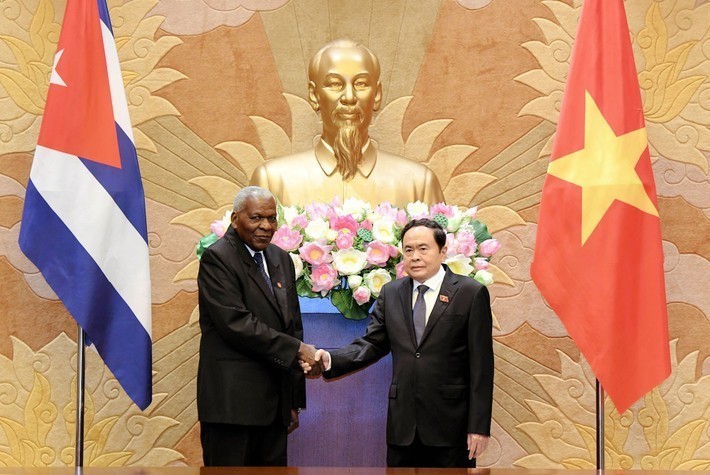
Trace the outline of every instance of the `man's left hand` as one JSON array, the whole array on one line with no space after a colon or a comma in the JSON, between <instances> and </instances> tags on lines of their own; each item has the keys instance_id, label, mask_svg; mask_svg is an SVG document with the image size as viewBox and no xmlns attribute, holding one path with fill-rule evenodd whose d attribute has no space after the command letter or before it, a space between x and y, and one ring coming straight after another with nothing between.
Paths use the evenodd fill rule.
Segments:
<instances>
[{"instance_id":1,"label":"man's left hand","mask_svg":"<svg viewBox=\"0 0 710 475\"><path fill-rule=\"evenodd\" d=\"M291 409L291 419L288 428L288 435L299 427L299 414L297 409Z\"/></svg>"},{"instance_id":2,"label":"man's left hand","mask_svg":"<svg viewBox=\"0 0 710 475\"><path fill-rule=\"evenodd\" d=\"M471 460L481 455L486 449L489 443L490 437L485 435L469 433L467 437L468 458Z\"/></svg>"}]
</instances>

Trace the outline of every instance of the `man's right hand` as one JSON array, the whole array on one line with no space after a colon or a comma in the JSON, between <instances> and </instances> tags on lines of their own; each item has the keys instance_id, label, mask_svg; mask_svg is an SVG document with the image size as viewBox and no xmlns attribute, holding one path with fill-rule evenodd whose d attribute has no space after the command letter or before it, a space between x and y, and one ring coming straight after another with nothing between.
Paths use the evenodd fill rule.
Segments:
<instances>
[{"instance_id":1,"label":"man's right hand","mask_svg":"<svg viewBox=\"0 0 710 475\"><path fill-rule=\"evenodd\" d=\"M299 362L305 374L310 377L317 377L321 376L323 372L330 368L330 354L326 351L322 349L318 349L315 354L314 359L314 364L310 364L306 362L302 361Z\"/></svg>"},{"instance_id":2,"label":"man's right hand","mask_svg":"<svg viewBox=\"0 0 710 475\"><path fill-rule=\"evenodd\" d=\"M297 357L300 364L306 363L311 366L315 364L316 348L312 345L306 344L301 342L298 350Z\"/></svg>"}]
</instances>

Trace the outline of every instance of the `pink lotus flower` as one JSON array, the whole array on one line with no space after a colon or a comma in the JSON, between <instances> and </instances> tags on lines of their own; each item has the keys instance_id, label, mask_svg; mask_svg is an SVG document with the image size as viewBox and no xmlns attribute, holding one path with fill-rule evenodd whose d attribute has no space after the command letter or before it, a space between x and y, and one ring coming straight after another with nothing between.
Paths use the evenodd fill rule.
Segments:
<instances>
[{"instance_id":1,"label":"pink lotus flower","mask_svg":"<svg viewBox=\"0 0 710 475\"><path fill-rule=\"evenodd\" d=\"M474 259L474 266L477 271L480 270L488 270L490 264L486 258L480 258L480 257Z\"/></svg>"},{"instance_id":2,"label":"pink lotus flower","mask_svg":"<svg viewBox=\"0 0 710 475\"><path fill-rule=\"evenodd\" d=\"M437 203L430 208L430 213L432 217L438 214L442 214L448 218L453 217L454 215L454 210L452 206L445 205L444 203Z\"/></svg>"},{"instance_id":3,"label":"pink lotus flower","mask_svg":"<svg viewBox=\"0 0 710 475\"><path fill-rule=\"evenodd\" d=\"M477 207L473 207L468 209L464 212L464 215L468 217L469 217L470 220L476 219L475 218L477 210Z\"/></svg>"},{"instance_id":4,"label":"pink lotus flower","mask_svg":"<svg viewBox=\"0 0 710 475\"><path fill-rule=\"evenodd\" d=\"M305 214L301 214L294 217L291 222L291 226L294 228L299 227L297 228L305 229L305 228L308 224L308 219L306 215Z\"/></svg>"},{"instance_id":5,"label":"pink lotus flower","mask_svg":"<svg viewBox=\"0 0 710 475\"><path fill-rule=\"evenodd\" d=\"M336 245L338 249L347 249L353 246L355 234L347 232L342 231L338 234L338 236L335 241Z\"/></svg>"},{"instance_id":6,"label":"pink lotus flower","mask_svg":"<svg viewBox=\"0 0 710 475\"><path fill-rule=\"evenodd\" d=\"M453 233L447 233L446 236L446 240L447 254L450 255L454 255L459 253L458 250L458 244Z\"/></svg>"},{"instance_id":7,"label":"pink lotus flower","mask_svg":"<svg viewBox=\"0 0 710 475\"><path fill-rule=\"evenodd\" d=\"M330 219L330 228L339 231L346 231L350 233L357 233L358 226L358 222L350 215L345 215L343 216L337 216Z\"/></svg>"},{"instance_id":8,"label":"pink lotus flower","mask_svg":"<svg viewBox=\"0 0 710 475\"><path fill-rule=\"evenodd\" d=\"M342 206L342 199L339 197L341 196L336 195L332 200L329 205L332 208L337 208Z\"/></svg>"},{"instance_id":9,"label":"pink lotus flower","mask_svg":"<svg viewBox=\"0 0 710 475\"><path fill-rule=\"evenodd\" d=\"M397 211L397 214L395 220L395 224L398 226L402 227L406 224L408 220L406 211L401 209Z\"/></svg>"},{"instance_id":10,"label":"pink lotus flower","mask_svg":"<svg viewBox=\"0 0 710 475\"><path fill-rule=\"evenodd\" d=\"M359 286L353 293L353 298L359 305L363 305L369 301L371 297L371 292L369 288L365 286Z\"/></svg>"},{"instance_id":11,"label":"pink lotus flower","mask_svg":"<svg viewBox=\"0 0 710 475\"><path fill-rule=\"evenodd\" d=\"M390 245L389 246L389 256L392 258L394 258L398 256L400 252L398 248L396 246Z\"/></svg>"},{"instance_id":12,"label":"pink lotus flower","mask_svg":"<svg viewBox=\"0 0 710 475\"><path fill-rule=\"evenodd\" d=\"M388 202L383 202L375 208L374 212L393 221L397 218L398 208L394 207Z\"/></svg>"},{"instance_id":13,"label":"pink lotus flower","mask_svg":"<svg viewBox=\"0 0 710 475\"><path fill-rule=\"evenodd\" d=\"M404 261L400 261L395 267L396 271L396 278L402 278L407 276L408 275L405 270L404 267Z\"/></svg>"},{"instance_id":14,"label":"pink lotus flower","mask_svg":"<svg viewBox=\"0 0 710 475\"><path fill-rule=\"evenodd\" d=\"M373 223L369 220L366 219L360 223L360 227L368 230L372 230L373 226Z\"/></svg>"},{"instance_id":15,"label":"pink lotus flower","mask_svg":"<svg viewBox=\"0 0 710 475\"><path fill-rule=\"evenodd\" d=\"M307 214L310 219L320 218L323 219L327 219L329 212L332 212L332 208L331 208L326 204L318 202L311 203L313 204L306 205L305 209Z\"/></svg>"},{"instance_id":16,"label":"pink lotus flower","mask_svg":"<svg viewBox=\"0 0 710 475\"><path fill-rule=\"evenodd\" d=\"M390 257L389 250L389 246L378 241L373 241L367 245L366 251L367 253L367 261L371 264L376 265L381 267L385 266Z\"/></svg>"},{"instance_id":17,"label":"pink lotus flower","mask_svg":"<svg viewBox=\"0 0 710 475\"><path fill-rule=\"evenodd\" d=\"M302 235L296 230L291 229L288 225L282 225L274 234L271 242L287 252L294 251L299 247L303 239Z\"/></svg>"},{"instance_id":18,"label":"pink lotus flower","mask_svg":"<svg viewBox=\"0 0 710 475\"><path fill-rule=\"evenodd\" d=\"M314 292L326 292L332 289L339 281L337 272L333 267L328 264L322 264L313 268L311 275L311 281L312 285L311 290Z\"/></svg>"},{"instance_id":19,"label":"pink lotus flower","mask_svg":"<svg viewBox=\"0 0 710 475\"><path fill-rule=\"evenodd\" d=\"M214 220L210 226L210 230L216 235L220 238L225 234L226 230L226 229L222 220Z\"/></svg>"},{"instance_id":20,"label":"pink lotus flower","mask_svg":"<svg viewBox=\"0 0 710 475\"><path fill-rule=\"evenodd\" d=\"M480 244L479 251L480 255L484 257L488 257L494 254L501 248L501 244L495 239L489 239L484 241Z\"/></svg>"},{"instance_id":21,"label":"pink lotus flower","mask_svg":"<svg viewBox=\"0 0 710 475\"><path fill-rule=\"evenodd\" d=\"M475 254L477 246L477 242L474 235L466 231L461 231L456 234L457 252L466 256L469 257L473 256Z\"/></svg>"},{"instance_id":22,"label":"pink lotus flower","mask_svg":"<svg viewBox=\"0 0 710 475\"><path fill-rule=\"evenodd\" d=\"M315 266L331 262L333 258L330 252L333 246L323 244L320 242L310 242L299 248L299 253L302 259L312 265Z\"/></svg>"}]
</instances>

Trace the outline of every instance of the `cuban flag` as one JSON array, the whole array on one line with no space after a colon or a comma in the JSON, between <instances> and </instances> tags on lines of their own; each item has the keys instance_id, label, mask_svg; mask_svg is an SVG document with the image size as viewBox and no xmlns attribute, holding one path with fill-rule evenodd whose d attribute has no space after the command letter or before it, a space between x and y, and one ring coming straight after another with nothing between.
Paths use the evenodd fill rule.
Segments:
<instances>
[{"instance_id":1,"label":"cuban flag","mask_svg":"<svg viewBox=\"0 0 710 475\"><path fill-rule=\"evenodd\" d=\"M129 396L143 410L152 402L152 355L149 256L144 195L115 42L105 0L68 0L50 82L47 100L26 194L19 240L20 248L35 265L81 327Z\"/></svg>"}]
</instances>

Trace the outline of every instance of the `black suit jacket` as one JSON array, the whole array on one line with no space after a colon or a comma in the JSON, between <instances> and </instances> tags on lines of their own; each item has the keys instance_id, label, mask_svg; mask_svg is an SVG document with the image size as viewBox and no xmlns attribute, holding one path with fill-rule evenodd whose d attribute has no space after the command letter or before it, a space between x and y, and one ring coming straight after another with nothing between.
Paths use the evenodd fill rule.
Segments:
<instances>
[{"instance_id":1,"label":"black suit jacket","mask_svg":"<svg viewBox=\"0 0 710 475\"><path fill-rule=\"evenodd\" d=\"M295 273L293 263L287 253L271 243L264 252L273 288L272 294L251 255L232 227L202 254L198 279L201 336L197 384L198 419L203 422L264 426L270 424L278 414L288 427L291 408L304 408L306 404L304 376L296 360L297 352L303 337L300 309L295 284Z\"/></svg>"},{"instance_id":2,"label":"black suit jacket","mask_svg":"<svg viewBox=\"0 0 710 475\"><path fill-rule=\"evenodd\" d=\"M404 446L411 445L416 431L424 445L450 447L465 446L467 433L490 435L493 381L492 322L488 289L472 279L454 274L447 269L440 292L428 321L420 345L416 344L412 315L412 278L399 279L384 286L376 302L365 335L347 346L332 352L331 370L325 373L325 378L338 377L373 363L391 351L393 360L393 374L390 388L387 427L387 444Z\"/></svg>"}]
</instances>

